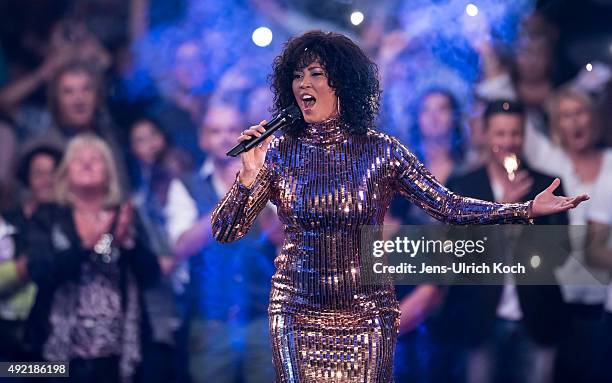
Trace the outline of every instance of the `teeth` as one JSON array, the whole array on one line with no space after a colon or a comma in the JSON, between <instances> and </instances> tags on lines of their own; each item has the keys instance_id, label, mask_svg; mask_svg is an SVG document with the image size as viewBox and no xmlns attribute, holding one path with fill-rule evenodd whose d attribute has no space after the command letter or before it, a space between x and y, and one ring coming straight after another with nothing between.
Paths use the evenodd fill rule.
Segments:
<instances>
[{"instance_id":1,"label":"teeth","mask_svg":"<svg viewBox=\"0 0 612 383\"><path fill-rule=\"evenodd\" d=\"M303 95L302 98L304 101L310 101L314 100L314 97L310 95Z\"/></svg>"}]
</instances>

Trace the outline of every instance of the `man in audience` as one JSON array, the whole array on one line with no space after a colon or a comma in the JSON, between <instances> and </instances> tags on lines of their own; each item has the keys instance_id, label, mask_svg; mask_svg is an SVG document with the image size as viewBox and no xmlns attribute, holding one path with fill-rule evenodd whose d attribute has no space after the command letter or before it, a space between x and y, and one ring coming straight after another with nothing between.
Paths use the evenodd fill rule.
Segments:
<instances>
[{"instance_id":1,"label":"man in audience","mask_svg":"<svg viewBox=\"0 0 612 383\"><path fill-rule=\"evenodd\" d=\"M274 236L269 236L261 220L242 240L231 244L220 244L211 237L211 212L235 181L240 165L239 159L226 156L225 152L235 144L236 138L245 127L240 111L230 105L216 105L211 107L203 119L199 133L199 142L201 149L207 152L207 159L200 170L182 184L177 181L170 185L167 213L170 236L176 238L175 255L183 259L190 257L191 279L189 313L189 361L191 377L194 382L234 382L236 378L244 382L273 381L272 358L268 337L267 302L274 267L272 261L276 249L271 241ZM194 224L187 226L189 221Z\"/></svg>"},{"instance_id":2,"label":"man in audience","mask_svg":"<svg viewBox=\"0 0 612 383\"><path fill-rule=\"evenodd\" d=\"M492 286L450 286L442 314L445 318L443 331L447 331L448 341L460 344L466 351L466 377L468 382L551 382L556 345L564 332L564 305L559 287L555 285L543 286L522 285L508 275L503 285ZM524 202L534 198L538 191L550 185L553 179L531 169L521 158L523 145L525 116L523 104L505 100L489 102L484 112L484 129L490 157L486 165L459 177L450 180L448 184L450 189L462 195L482 199L508 203ZM565 213L536 220L536 224L567 225L567 217ZM500 249L504 253L491 256L503 258L521 256L504 244ZM520 165L511 176L505 166L510 156Z\"/></svg>"}]
</instances>

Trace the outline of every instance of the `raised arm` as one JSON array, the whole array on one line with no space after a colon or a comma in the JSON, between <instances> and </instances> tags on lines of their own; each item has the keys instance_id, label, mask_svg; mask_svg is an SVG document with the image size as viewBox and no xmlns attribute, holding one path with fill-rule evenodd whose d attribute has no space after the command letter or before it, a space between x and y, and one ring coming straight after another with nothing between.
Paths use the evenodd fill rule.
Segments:
<instances>
[{"instance_id":1,"label":"raised arm","mask_svg":"<svg viewBox=\"0 0 612 383\"><path fill-rule=\"evenodd\" d=\"M272 185L272 165L273 161L267 147L275 136L270 136L261 145L241 154L243 167L231 188L214 210L211 216L213 237L220 242L231 242L239 239L247 233L257 216L265 206L270 197ZM266 123L265 119L258 125L253 126L243 132L238 138L238 142L246 140L252 136L259 137L265 130L262 125Z\"/></svg>"}]
</instances>

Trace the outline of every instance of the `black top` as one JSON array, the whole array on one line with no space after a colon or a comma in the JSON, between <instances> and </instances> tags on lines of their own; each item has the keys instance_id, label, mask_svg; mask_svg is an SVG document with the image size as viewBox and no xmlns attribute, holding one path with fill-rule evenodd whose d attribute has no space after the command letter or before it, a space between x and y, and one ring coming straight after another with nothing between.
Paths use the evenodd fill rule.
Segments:
<instances>
[{"instance_id":1,"label":"black top","mask_svg":"<svg viewBox=\"0 0 612 383\"><path fill-rule=\"evenodd\" d=\"M468 346L477 346L486 339L491 333L503 289L502 285L458 285L450 287L441 312L439 324L444 339ZM567 308L563 301L559 285L527 285L518 283L517 292L522 315L522 321L532 339L541 344L545 345L557 343L566 331ZM466 174L449 180L448 185L451 190L465 196L487 200L495 200L488 173L485 166ZM553 178L528 168L524 168L533 180L532 188L524 197L525 201L531 200L553 182ZM567 213L559 213L534 219L535 225L568 225ZM556 194L565 195L561 186L556 190ZM561 256L554 259L565 260Z\"/></svg>"},{"instance_id":2,"label":"black top","mask_svg":"<svg viewBox=\"0 0 612 383\"><path fill-rule=\"evenodd\" d=\"M40 350L48 335L50 330L48 318L54 294L57 288L67 281L79 281L82 263L91 261L92 251L84 248L76 229L71 207L54 204L41 205L32 217L29 223L26 251L28 256L28 272L30 277L38 286L37 297L28 322L27 336L28 342L35 352ZM132 249L120 248L119 266L123 270L129 269L134 275L141 290L155 284L158 280L160 274L156 256L148 249L146 235L140 223L135 215L135 245ZM122 293L125 293L125 284L122 280L121 287Z\"/></svg>"}]
</instances>

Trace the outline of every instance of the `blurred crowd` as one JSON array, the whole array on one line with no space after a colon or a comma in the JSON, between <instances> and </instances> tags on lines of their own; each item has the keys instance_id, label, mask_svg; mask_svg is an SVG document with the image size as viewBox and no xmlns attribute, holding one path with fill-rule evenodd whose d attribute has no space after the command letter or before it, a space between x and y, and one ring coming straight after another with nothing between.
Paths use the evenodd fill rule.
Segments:
<instances>
[{"instance_id":1,"label":"blurred crowd","mask_svg":"<svg viewBox=\"0 0 612 383\"><path fill-rule=\"evenodd\" d=\"M70 361L71 380L82 382L273 382L266 307L275 257L284 237L273 206L269 204L245 239L224 246L211 239L211 212L235 180L241 161L224 155L244 129L268 117L273 97L265 79L282 42L294 34L316 28L339 31L358 41L379 66L383 95L377 128L396 136L413 151L439 181L462 195L503 202L527 201L559 176L563 195L590 194L591 200L568 213L538 224L569 224L583 230L572 238L572 252L556 274L561 286L518 286L510 280L502 286L397 286L402 312L395 367L396 382L612 382L612 289L607 286L612 266L612 188L611 69L602 62L577 70L560 61L557 50L559 28L539 10L517 17L513 39L499 37L492 20L482 16L461 27L462 42L446 42L417 10L399 17L391 10L401 2L386 1L369 10L372 17L356 30L304 14L280 1L201 2L148 0L34 1L2 1L0 18L0 361ZM402 199L392 203L386 222L397 224L435 224L434 220ZM275 43L265 49L253 45L239 26L246 19L264 20L274 27ZM462 45L449 56L431 47L431 42ZM507 168L510 154L517 166Z\"/></svg>"}]
</instances>

